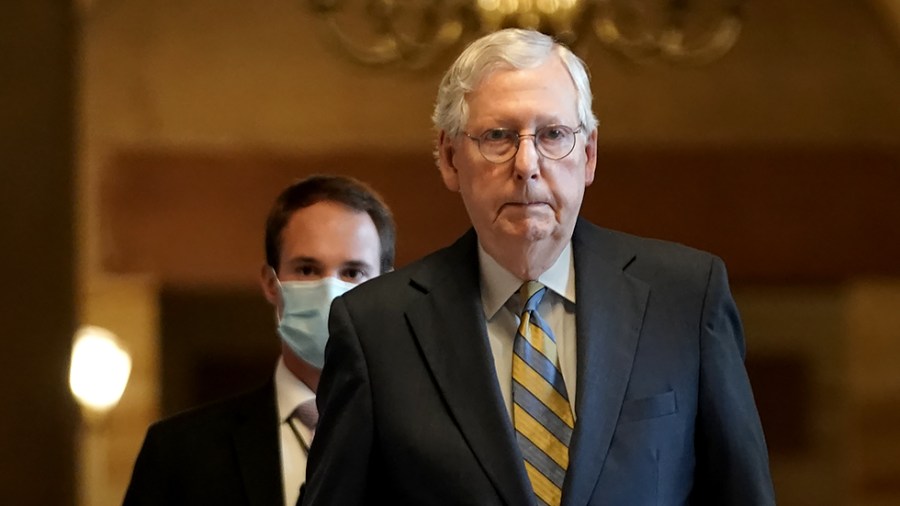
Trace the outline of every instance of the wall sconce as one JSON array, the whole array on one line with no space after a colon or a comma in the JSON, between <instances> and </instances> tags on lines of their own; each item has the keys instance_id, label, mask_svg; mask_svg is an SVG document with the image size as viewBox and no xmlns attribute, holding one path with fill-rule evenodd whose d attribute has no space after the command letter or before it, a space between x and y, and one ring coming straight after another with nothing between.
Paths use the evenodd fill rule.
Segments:
<instances>
[{"instance_id":1,"label":"wall sconce","mask_svg":"<svg viewBox=\"0 0 900 506\"><path fill-rule=\"evenodd\" d=\"M69 380L70 388L77 401L87 412L99 414L107 412L118 403L125 389L131 370L131 357L120 344L118 337L108 330L97 326L83 326L76 333L71 358Z\"/></svg>"}]
</instances>

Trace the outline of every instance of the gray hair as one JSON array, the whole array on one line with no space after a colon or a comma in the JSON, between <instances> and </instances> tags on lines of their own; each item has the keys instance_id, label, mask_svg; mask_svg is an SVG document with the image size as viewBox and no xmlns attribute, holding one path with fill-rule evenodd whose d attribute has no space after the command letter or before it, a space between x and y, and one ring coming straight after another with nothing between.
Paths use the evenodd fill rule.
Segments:
<instances>
[{"instance_id":1,"label":"gray hair","mask_svg":"<svg viewBox=\"0 0 900 506\"><path fill-rule=\"evenodd\" d=\"M441 82L432 118L435 128L452 136L458 135L467 121L469 112L465 97L471 92L491 73L497 70L534 68L544 63L554 54L558 56L571 76L576 89L576 105L580 122L589 133L597 127L597 120L592 110L592 97L588 72L585 63L566 47L545 34L533 30L515 29L504 29L484 36L471 43L460 55L444 76Z\"/></svg>"}]
</instances>

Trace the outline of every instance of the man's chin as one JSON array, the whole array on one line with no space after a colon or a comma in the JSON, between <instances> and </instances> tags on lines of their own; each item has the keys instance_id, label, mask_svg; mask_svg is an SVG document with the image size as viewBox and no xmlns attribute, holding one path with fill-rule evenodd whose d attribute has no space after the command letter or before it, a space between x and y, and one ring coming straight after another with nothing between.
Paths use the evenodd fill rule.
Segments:
<instances>
[{"instance_id":1,"label":"man's chin","mask_svg":"<svg viewBox=\"0 0 900 506\"><path fill-rule=\"evenodd\" d=\"M502 229L502 234L508 241L526 243L542 241L552 237L555 227L551 224L543 220L538 222L531 220L510 224Z\"/></svg>"}]
</instances>

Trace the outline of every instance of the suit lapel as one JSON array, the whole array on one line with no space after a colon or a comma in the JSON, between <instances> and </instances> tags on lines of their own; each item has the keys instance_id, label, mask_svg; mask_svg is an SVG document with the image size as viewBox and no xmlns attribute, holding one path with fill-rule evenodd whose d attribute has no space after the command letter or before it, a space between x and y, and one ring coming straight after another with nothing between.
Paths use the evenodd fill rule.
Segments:
<instances>
[{"instance_id":1,"label":"suit lapel","mask_svg":"<svg viewBox=\"0 0 900 506\"><path fill-rule=\"evenodd\" d=\"M247 496L249 504L259 506L270 506L284 503L281 475L279 427L275 397L274 382L270 380L266 385L251 394L245 407L236 420L233 437L237 463Z\"/></svg>"},{"instance_id":2,"label":"suit lapel","mask_svg":"<svg viewBox=\"0 0 900 506\"><path fill-rule=\"evenodd\" d=\"M634 258L633 253L605 243L596 227L580 221L573 240L576 281L577 376L576 413L577 420L570 450L570 463L564 487L563 505L571 506L587 504L605 462L615 429L631 372L650 288L645 283L626 274L623 270Z\"/></svg>"},{"instance_id":3,"label":"suit lapel","mask_svg":"<svg viewBox=\"0 0 900 506\"><path fill-rule=\"evenodd\" d=\"M510 421L499 388L491 350L488 341L480 295L476 236L470 231L440 257L436 258L432 268L413 280L424 293L421 299L407 310L407 317L428 365L456 423L477 459L505 503L512 505L532 504L530 488L518 450Z\"/></svg>"}]
</instances>

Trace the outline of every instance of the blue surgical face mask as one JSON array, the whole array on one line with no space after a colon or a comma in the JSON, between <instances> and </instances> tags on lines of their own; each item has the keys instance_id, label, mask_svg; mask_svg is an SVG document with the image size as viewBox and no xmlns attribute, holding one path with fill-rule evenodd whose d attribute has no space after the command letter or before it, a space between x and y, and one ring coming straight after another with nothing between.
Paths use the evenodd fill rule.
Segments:
<instances>
[{"instance_id":1,"label":"blue surgical face mask","mask_svg":"<svg viewBox=\"0 0 900 506\"><path fill-rule=\"evenodd\" d=\"M283 305L282 313L278 327L278 332L282 339L298 357L317 368L322 369L324 362L324 351L328 336L327 322L331 304L334 298L343 294L357 285L331 277L308 281L277 281L280 289Z\"/></svg>"}]
</instances>

